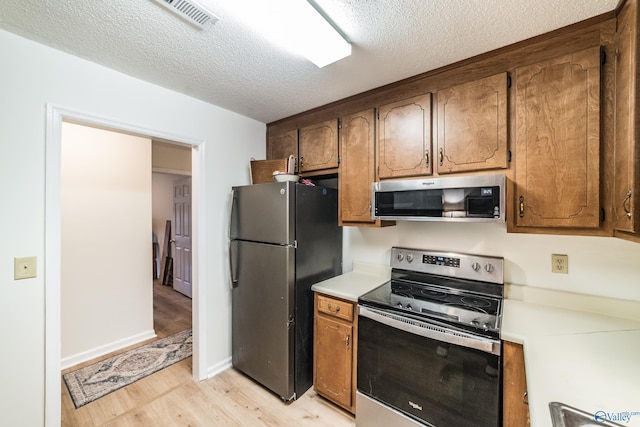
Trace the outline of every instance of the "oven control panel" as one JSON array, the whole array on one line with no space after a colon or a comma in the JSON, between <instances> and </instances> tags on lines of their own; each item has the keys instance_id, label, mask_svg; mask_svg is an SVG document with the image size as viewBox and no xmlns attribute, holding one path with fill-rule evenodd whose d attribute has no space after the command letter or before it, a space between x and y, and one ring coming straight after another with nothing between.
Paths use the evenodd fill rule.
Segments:
<instances>
[{"instance_id":1,"label":"oven control panel","mask_svg":"<svg viewBox=\"0 0 640 427\"><path fill-rule=\"evenodd\" d=\"M445 266L457 268L460 268L460 258L456 257L443 256L439 255L423 255L422 260L423 263L427 264Z\"/></svg>"},{"instance_id":2,"label":"oven control panel","mask_svg":"<svg viewBox=\"0 0 640 427\"><path fill-rule=\"evenodd\" d=\"M500 257L462 253L442 252L409 248L393 247L391 251L391 268L407 270L473 280L502 284L504 279L504 258Z\"/></svg>"}]
</instances>

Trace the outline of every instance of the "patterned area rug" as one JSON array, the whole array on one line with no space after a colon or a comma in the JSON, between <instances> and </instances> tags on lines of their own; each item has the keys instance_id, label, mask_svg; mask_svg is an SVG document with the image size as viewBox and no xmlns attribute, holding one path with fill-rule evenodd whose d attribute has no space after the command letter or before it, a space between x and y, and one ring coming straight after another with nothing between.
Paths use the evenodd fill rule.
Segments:
<instances>
[{"instance_id":1,"label":"patterned area rug","mask_svg":"<svg viewBox=\"0 0 640 427\"><path fill-rule=\"evenodd\" d=\"M180 361L192 355L192 329L182 331L94 364L63 375L64 380L70 393L76 409L123 387Z\"/></svg>"}]
</instances>

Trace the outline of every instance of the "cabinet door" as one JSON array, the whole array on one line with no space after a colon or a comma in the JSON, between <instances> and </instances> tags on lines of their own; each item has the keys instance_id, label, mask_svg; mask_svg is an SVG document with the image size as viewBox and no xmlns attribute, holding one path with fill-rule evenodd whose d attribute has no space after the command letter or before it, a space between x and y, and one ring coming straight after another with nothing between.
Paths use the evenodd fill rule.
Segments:
<instances>
[{"instance_id":1,"label":"cabinet door","mask_svg":"<svg viewBox=\"0 0 640 427\"><path fill-rule=\"evenodd\" d=\"M431 160L431 94L425 94L405 100L381 106L378 113L377 157L378 177L380 179L410 176L430 175L432 171Z\"/></svg>"},{"instance_id":2,"label":"cabinet door","mask_svg":"<svg viewBox=\"0 0 640 427\"><path fill-rule=\"evenodd\" d=\"M617 35L615 118L614 162L613 213L614 229L632 232L638 232L639 198L640 182L636 165L640 164L640 143L638 143L639 131L637 106L639 101L637 84L638 80L638 69L637 65L638 55L638 6L636 1L626 1L618 17Z\"/></svg>"},{"instance_id":3,"label":"cabinet door","mask_svg":"<svg viewBox=\"0 0 640 427\"><path fill-rule=\"evenodd\" d=\"M286 159L292 154L297 160L298 156L298 133L297 129L286 132L273 134L269 131L269 136L267 142L267 160ZM296 163L296 172L297 170L297 161Z\"/></svg>"},{"instance_id":4,"label":"cabinet door","mask_svg":"<svg viewBox=\"0 0 640 427\"><path fill-rule=\"evenodd\" d=\"M515 126L516 148L516 226L597 228L599 224L600 116L600 48L594 47L586 50L529 66L517 69L515 73L516 87L516 117Z\"/></svg>"},{"instance_id":5,"label":"cabinet door","mask_svg":"<svg viewBox=\"0 0 640 427\"><path fill-rule=\"evenodd\" d=\"M505 341L503 343L503 426L520 426L524 427L529 425L529 413L526 394L527 390L525 365L524 360L523 346Z\"/></svg>"},{"instance_id":6,"label":"cabinet door","mask_svg":"<svg viewBox=\"0 0 640 427\"><path fill-rule=\"evenodd\" d=\"M330 120L319 124L302 128L299 134L299 170L301 173L320 170L338 168L338 125L337 120Z\"/></svg>"},{"instance_id":7,"label":"cabinet door","mask_svg":"<svg viewBox=\"0 0 640 427\"><path fill-rule=\"evenodd\" d=\"M507 73L502 73L493 76L441 90L437 94L437 170L439 174L457 172L502 168L507 168Z\"/></svg>"},{"instance_id":8,"label":"cabinet door","mask_svg":"<svg viewBox=\"0 0 640 427\"><path fill-rule=\"evenodd\" d=\"M352 343L353 337L353 328L351 324L325 317L316 315L316 339L314 345L316 350L315 373L315 386L318 393L346 408L350 408L352 404L352 381L353 359Z\"/></svg>"},{"instance_id":9,"label":"cabinet door","mask_svg":"<svg viewBox=\"0 0 640 427\"><path fill-rule=\"evenodd\" d=\"M341 118L340 147L339 191L340 219L341 226L350 223L374 224L375 222L371 217L371 188L375 178L374 162L375 126L375 113L372 109Z\"/></svg>"}]
</instances>

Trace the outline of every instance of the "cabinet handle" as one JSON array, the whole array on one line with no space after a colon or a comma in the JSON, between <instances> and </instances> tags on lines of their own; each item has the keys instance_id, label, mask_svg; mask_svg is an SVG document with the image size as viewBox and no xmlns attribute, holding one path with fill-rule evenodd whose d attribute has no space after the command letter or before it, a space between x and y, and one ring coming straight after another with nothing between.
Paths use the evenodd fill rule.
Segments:
<instances>
[{"instance_id":1,"label":"cabinet handle","mask_svg":"<svg viewBox=\"0 0 640 427\"><path fill-rule=\"evenodd\" d=\"M327 305L329 311L332 311L332 304L330 303L328 303L328 307ZM340 311L340 307L339 305L335 308L334 312L336 312L336 313Z\"/></svg>"},{"instance_id":2,"label":"cabinet handle","mask_svg":"<svg viewBox=\"0 0 640 427\"><path fill-rule=\"evenodd\" d=\"M427 149L425 152L425 158L426 166L429 166L430 158L430 151Z\"/></svg>"},{"instance_id":3,"label":"cabinet handle","mask_svg":"<svg viewBox=\"0 0 640 427\"><path fill-rule=\"evenodd\" d=\"M522 400L524 404L528 405L528 393L526 390L523 395Z\"/></svg>"},{"instance_id":4,"label":"cabinet handle","mask_svg":"<svg viewBox=\"0 0 640 427\"><path fill-rule=\"evenodd\" d=\"M299 164L301 170L304 166L303 159L303 157L300 157L300 161Z\"/></svg>"},{"instance_id":5,"label":"cabinet handle","mask_svg":"<svg viewBox=\"0 0 640 427\"><path fill-rule=\"evenodd\" d=\"M519 207L519 215L521 218L524 217L524 197L522 196L520 196L519 201L520 202Z\"/></svg>"},{"instance_id":6,"label":"cabinet handle","mask_svg":"<svg viewBox=\"0 0 640 427\"><path fill-rule=\"evenodd\" d=\"M623 201L622 205L628 219L629 218L630 219L632 215L631 212L631 200L632 192L633 191L629 190L626 195L625 199Z\"/></svg>"},{"instance_id":7,"label":"cabinet handle","mask_svg":"<svg viewBox=\"0 0 640 427\"><path fill-rule=\"evenodd\" d=\"M440 148L439 151L439 165L442 166L443 164L443 148Z\"/></svg>"},{"instance_id":8,"label":"cabinet handle","mask_svg":"<svg viewBox=\"0 0 640 427\"><path fill-rule=\"evenodd\" d=\"M345 340L347 350L350 346L350 334L347 334Z\"/></svg>"}]
</instances>

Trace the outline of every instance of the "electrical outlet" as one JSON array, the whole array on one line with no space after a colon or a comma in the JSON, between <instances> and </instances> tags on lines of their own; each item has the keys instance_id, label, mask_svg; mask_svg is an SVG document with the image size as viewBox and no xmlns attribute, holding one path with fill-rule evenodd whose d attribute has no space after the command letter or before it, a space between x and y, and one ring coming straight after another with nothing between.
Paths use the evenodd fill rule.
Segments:
<instances>
[{"instance_id":1,"label":"electrical outlet","mask_svg":"<svg viewBox=\"0 0 640 427\"><path fill-rule=\"evenodd\" d=\"M36 257L14 258L14 280L17 280L31 278L36 278Z\"/></svg>"},{"instance_id":2,"label":"electrical outlet","mask_svg":"<svg viewBox=\"0 0 640 427\"><path fill-rule=\"evenodd\" d=\"M568 274L568 255L560 254L552 254L552 272L562 274Z\"/></svg>"}]
</instances>

